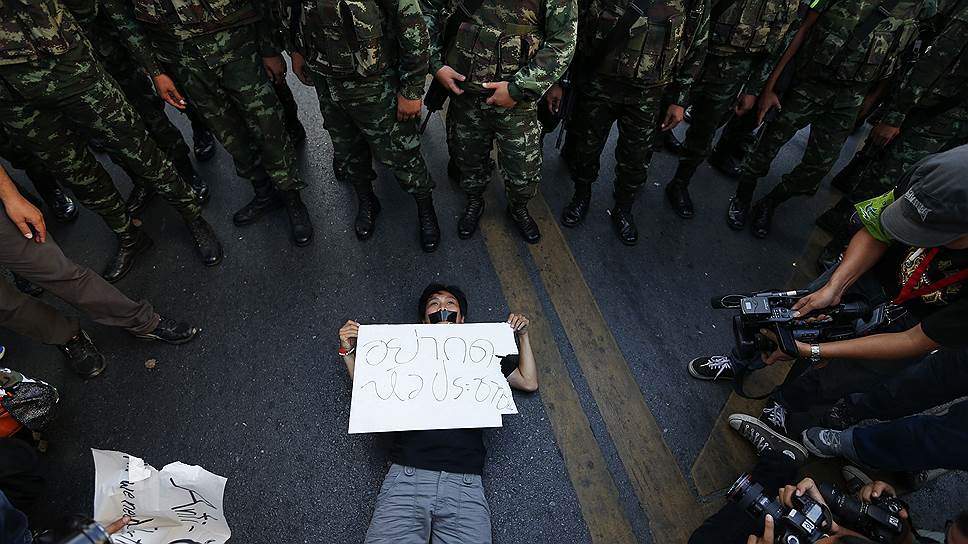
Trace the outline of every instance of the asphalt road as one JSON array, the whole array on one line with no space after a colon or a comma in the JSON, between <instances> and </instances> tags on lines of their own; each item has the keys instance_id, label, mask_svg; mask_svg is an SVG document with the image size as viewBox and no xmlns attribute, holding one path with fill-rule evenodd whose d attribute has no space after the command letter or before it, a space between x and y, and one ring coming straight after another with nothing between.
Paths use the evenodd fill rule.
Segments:
<instances>
[{"instance_id":1,"label":"asphalt road","mask_svg":"<svg viewBox=\"0 0 968 544\"><path fill-rule=\"evenodd\" d=\"M57 350L8 333L0 337L9 350L4 363L57 385L62 397L60 418L48 429L52 448L45 458L50 484L41 517L92 509L94 471L89 448L124 450L158 467L177 460L200 465L229 479L224 504L237 543L256 544L275 542L361 542L387 463L384 438L347 434L350 383L336 353L336 330L349 317L365 323L412 322L415 298L429 281L462 284L470 296L470 321L496 321L519 309L500 280L509 262L519 264L532 284L520 287L534 294L590 429L601 451L632 534L638 542L676 542L666 534L655 534L648 511L664 497L643 498L641 479L628 467L640 461L657 475L682 472L688 493L697 493L689 475L729 395L729 388L697 382L685 373L684 363L698 354L726 351L731 340L728 314L708 308L715 294L781 286L799 269L814 266L803 254L814 229L813 218L836 197L826 187L814 198L797 200L780 209L773 235L764 241L727 229L722 217L734 183L703 165L692 185L698 216L689 222L676 217L662 198L661 185L671 177L676 159L658 152L635 212L642 237L637 247L626 248L612 235L606 211L610 202L613 140L607 147L590 214L583 227L544 237L565 242L548 262L515 238L509 259L497 270L492 235L511 228L501 215L505 200L495 179L489 210L495 219L488 235L461 242L454 231L464 198L443 174L446 160L441 119L432 119L423 150L438 184L435 197L444 234L440 250L428 256L418 250L414 204L383 171L375 189L385 206L374 239L360 244L351 232L356 203L351 188L336 181L331 170L332 149L311 91L292 80L309 138L299 153L301 172L310 187L303 193L316 225L316 241L306 249L291 246L283 211L251 227L235 228L230 214L250 199L251 188L237 176L225 151L198 167L213 187L206 214L223 240L226 256L221 266L207 270L196 260L189 236L175 213L158 199L143 216L144 228L157 244L117 286L134 298L149 298L161 314L190 321L204 329L196 341L177 347L138 342L123 331L83 323L107 357L108 368L102 377L84 383L67 371ZM592 540L570 469L553 428L558 406L550 407L539 394L515 396L520 415L505 418L504 428L487 432L488 460L484 475L497 543L587 542ZM614 414L595 397L600 379L587 377L581 331L599 320L610 333L658 430L654 442L668 448L668 463L629 458ZM52 225L53 234L70 257L100 271L114 247L113 235L86 209L74 225ZM950 474L910 499L924 525L937 527L963 503L964 474ZM570 197L571 184L549 137L541 193L555 217ZM568 309L568 296L557 287L556 274L575 274L598 306ZM807 137L803 132L783 150L764 186L771 186L798 161ZM131 188L123 173L110 166L124 194ZM719 496L694 498L703 509L718 504ZM750 466L720 467L720 471L739 474ZM188 134L186 119L173 113L173 119ZM857 142L853 137L845 148L845 160ZM589 326L574 316L588 315Z\"/></svg>"}]
</instances>

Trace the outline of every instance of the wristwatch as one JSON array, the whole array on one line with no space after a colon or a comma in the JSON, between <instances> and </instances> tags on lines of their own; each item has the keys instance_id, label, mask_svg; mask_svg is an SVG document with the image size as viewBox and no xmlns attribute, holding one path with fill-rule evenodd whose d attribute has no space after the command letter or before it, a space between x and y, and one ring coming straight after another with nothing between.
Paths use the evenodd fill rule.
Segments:
<instances>
[{"instance_id":1,"label":"wristwatch","mask_svg":"<svg viewBox=\"0 0 968 544\"><path fill-rule=\"evenodd\" d=\"M821 355L820 344L810 344L810 362L814 364L819 364L822 360Z\"/></svg>"}]
</instances>

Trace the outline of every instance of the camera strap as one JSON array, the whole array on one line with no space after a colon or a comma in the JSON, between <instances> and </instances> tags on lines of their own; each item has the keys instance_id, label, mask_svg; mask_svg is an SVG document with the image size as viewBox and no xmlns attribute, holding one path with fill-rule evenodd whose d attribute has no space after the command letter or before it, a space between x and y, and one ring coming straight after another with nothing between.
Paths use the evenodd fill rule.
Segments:
<instances>
[{"instance_id":1,"label":"camera strap","mask_svg":"<svg viewBox=\"0 0 968 544\"><path fill-rule=\"evenodd\" d=\"M950 275L936 282L917 289L915 287L921 280L924 274L939 252L941 248L931 248L926 254L921 263L917 266L912 274L902 287L901 291L893 301L894 304L900 305L913 299L937 292L949 286L963 281L968 280L968 268Z\"/></svg>"}]
</instances>

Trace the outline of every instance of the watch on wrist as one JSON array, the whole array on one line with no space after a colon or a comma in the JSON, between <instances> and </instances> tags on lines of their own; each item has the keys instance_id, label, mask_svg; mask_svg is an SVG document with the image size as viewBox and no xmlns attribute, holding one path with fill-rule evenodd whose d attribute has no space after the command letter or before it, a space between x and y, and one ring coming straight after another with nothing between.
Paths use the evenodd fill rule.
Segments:
<instances>
[{"instance_id":1,"label":"watch on wrist","mask_svg":"<svg viewBox=\"0 0 968 544\"><path fill-rule=\"evenodd\" d=\"M821 356L821 351L820 344L810 344L810 362L815 364L820 363L822 359Z\"/></svg>"}]
</instances>

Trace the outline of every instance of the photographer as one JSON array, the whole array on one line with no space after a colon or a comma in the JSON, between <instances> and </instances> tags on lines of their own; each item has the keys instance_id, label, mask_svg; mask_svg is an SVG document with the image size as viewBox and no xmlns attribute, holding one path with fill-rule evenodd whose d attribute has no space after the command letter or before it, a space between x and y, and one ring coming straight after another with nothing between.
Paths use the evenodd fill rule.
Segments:
<instances>
[{"instance_id":1,"label":"photographer","mask_svg":"<svg viewBox=\"0 0 968 544\"><path fill-rule=\"evenodd\" d=\"M858 205L859 216L865 227L854 236L840 265L831 271L822 286L793 305L794 316L807 316L839 303L846 293L863 292L872 305L887 299L898 307L884 332L864 337L811 345L798 341L799 358L784 383L765 407L761 421L739 413L730 417L730 424L754 444L765 440L797 451L805 459L807 450L790 436L799 437L829 406L848 393L864 391L910 367L924 364L929 354L936 358L957 357L960 350L968 349L968 286L968 187L963 177L968 167L968 145L926 158L909 170L893 192ZM689 373L700 379L721 380L734 378L739 363L728 357L702 357L689 362ZM796 359L778 349L762 357L766 364ZM912 398L933 394L929 389L906 392ZM825 437L835 440L836 436L824 433Z\"/></svg>"},{"instance_id":2,"label":"photographer","mask_svg":"<svg viewBox=\"0 0 968 544\"><path fill-rule=\"evenodd\" d=\"M439 544L471 542L487 544L491 542L490 510L485 497L481 478L486 454L483 428L393 432L390 458L392 463L380 492L365 540L367 544L432 543ZM468 310L467 298L458 287L430 283L418 300L418 314L423 324L463 324ZM528 319L519 314L510 314L507 321L514 331L519 347L519 355L503 357L500 369L512 388L533 393L538 388L537 373L528 335ZM340 352L352 380L355 367L355 351L360 323L349 321L339 330Z\"/></svg>"}]
</instances>

